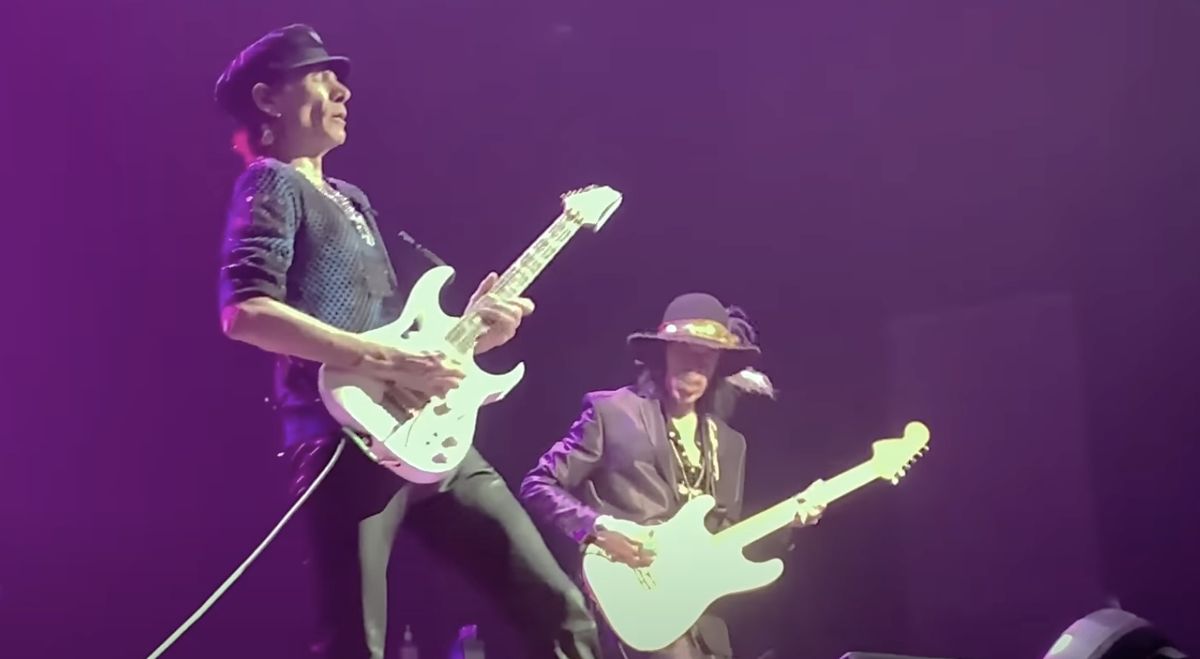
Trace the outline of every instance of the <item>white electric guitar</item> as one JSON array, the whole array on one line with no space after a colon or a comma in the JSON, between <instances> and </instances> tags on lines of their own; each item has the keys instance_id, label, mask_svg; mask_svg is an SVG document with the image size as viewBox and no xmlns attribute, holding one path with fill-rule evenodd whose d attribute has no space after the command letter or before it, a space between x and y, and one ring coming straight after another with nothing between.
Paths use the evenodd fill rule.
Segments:
<instances>
[{"instance_id":1,"label":"white electric guitar","mask_svg":"<svg viewBox=\"0 0 1200 659\"><path fill-rule=\"evenodd\" d=\"M764 587L775 581L783 572L783 562L778 558L759 563L749 561L742 552L749 544L791 524L797 515L812 506L827 504L880 478L896 484L916 458L927 450L929 430L917 420L906 425L903 437L873 442L873 458L827 481L818 481L803 492L715 534L709 532L703 523L715 500L707 494L688 501L675 516L660 525L645 526L617 519L606 527L638 541L656 554L650 566L638 569L613 560L593 544L586 549L581 567L590 594L618 637L635 651L652 652L665 648L686 633L714 601L725 596Z\"/></svg>"},{"instance_id":2,"label":"white electric guitar","mask_svg":"<svg viewBox=\"0 0 1200 659\"><path fill-rule=\"evenodd\" d=\"M416 283L398 320L361 335L382 344L414 351L439 351L458 361L466 374L459 387L417 409L408 409L390 396L388 384L351 370L322 366L319 373L319 389L324 404L336 421L359 432L360 446L374 460L410 482L431 483L443 479L460 464L472 446L478 409L503 399L521 380L525 370L522 362L504 374L486 373L475 364L473 354L476 341L487 330L484 322L469 308L461 318L448 316L442 311L438 296L455 271L449 266L438 266L426 272ZM623 196L608 186L593 186L561 195L563 212L542 234L498 279L491 293L502 298L519 296L582 226L598 232L620 205Z\"/></svg>"}]
</instances>

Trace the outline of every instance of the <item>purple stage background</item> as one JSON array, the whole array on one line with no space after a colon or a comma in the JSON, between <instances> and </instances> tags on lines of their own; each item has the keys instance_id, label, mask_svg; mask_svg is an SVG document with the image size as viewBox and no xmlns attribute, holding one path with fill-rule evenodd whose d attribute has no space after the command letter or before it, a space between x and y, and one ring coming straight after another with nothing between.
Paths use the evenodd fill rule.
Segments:
<instances>
[{"instance_id":1,"label":"purple stage background","mask_svg":"<svg viewBox=\"0 0 1200 659\"><path fill-rule=\"evenodd\" d=\"M1069 295L1046 295L1012 299L971 308L897 319L890 327L891 364L889 408L895 424L907 417L923 418L939 439L896 498L901 506L902 540L895 543L899 572L904 575L910 638L915 645L938 656L952 656L988 629L992 639L986 657L1039 657L1075 613L1106 598L1101 580L1096 515L1092 500L1074 309Z\"/></svg>"},{"instance_id":2,"label":"purple stage background","mask_svg":"<svg viewBox=\"0 0 1200 659\"><path fill-rule=\"evenodd\" d=\"M530 291L540 306L515 342L485 360L495 370L525 359L530 373L511 399L484 414L479 443L512 484L570 424L585 390L620 386L630 377L624 334L655 324L666 301L684 290L705 289L746 308L762 331L768 370L783 390L778 404L748 401L735 422L750 438L748 505L759 508L867 458L869 441L897 434L910 417L930 423L934 448L896 488L880 484L832 508L819 527L802 531L782 581L728 606L736 646L747 659L773 647L782 659L832 659L851 649L982 659L1038 658L1066 625L1112 599L1161 625L1194 654L1200 650L1200 579L1194 471L1200 457L1196 378L1200 331L1200 6L1192 0L749 2L248 2L23 3L5 22L9 250L0 263L6 297L2 338L7 424L0 450L0 653L7 657L144 658L242 560L290 504L270 410L268 360L220 336L215 309L215 262L229 188L239 168L210 95L217 74L240 47L276 25L306 21L355 62L349 144L328 159L327 170L366 189L391 237L404 228L460 270L445 304L455 312L488 269L502 269L555 216L560 191L598 181L623 190L626 204L600 234L578 238ZM309 612L300 533L290 527L215 608L168 653L167 658L302 657ZM510 633L471 588L407 542L400 543L394 624L411 624L427 656L439 657L458 625L478 622L492 657L518 659Z\"/></svg>"}]
</instances>

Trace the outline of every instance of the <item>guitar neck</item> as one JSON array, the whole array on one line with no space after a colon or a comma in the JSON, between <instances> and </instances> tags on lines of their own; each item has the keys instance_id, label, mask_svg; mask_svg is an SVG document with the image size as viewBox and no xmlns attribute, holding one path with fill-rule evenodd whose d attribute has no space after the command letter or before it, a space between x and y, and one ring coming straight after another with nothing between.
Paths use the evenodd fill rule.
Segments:
<instances>
[{"instance_id":1,"label":"guitar neck","mask_svg":"<svg viewBox=\"0 0 1200 659\"><path fill-rule=\"evenodd\" d=\"M808 500L823 504L828 504L874 481L878 476L871 466L870 462L865 462L823 483L813 492L803 491L731 526L716 534L717 539L722 542L731 542L741 546L745 546L791 524L795 518L797 511L796 499L803 496Z\"/></svg>"},{"instance_id":2,"label":"guitar neck","mask_svg":"<svg viewBox=\"0 0 1200 659\"><path fill-rule=\"evenodd\" d=\"M580 223L569 214L563 213L544 231L498 279L490 293L502 299L520 296L578 231ZM486 326L473 309L468 309L447 334L447 339L451 346L463 353L470 354L474 349L475 342L486 330Z\"/></svg>"}]
</instances>

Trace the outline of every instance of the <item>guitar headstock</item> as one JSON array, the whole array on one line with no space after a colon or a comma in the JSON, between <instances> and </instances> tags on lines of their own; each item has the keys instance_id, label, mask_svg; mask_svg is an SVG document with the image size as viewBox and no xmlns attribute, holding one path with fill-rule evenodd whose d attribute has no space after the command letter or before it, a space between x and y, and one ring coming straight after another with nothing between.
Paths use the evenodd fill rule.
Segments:
<instances>
[{"instance_id":1,"label":"guitar headstock","mask_svg":"<svg viewBox=\"0 0 1200 659\"><path fill-rule=\"evenodd\" d=\"M919 457L928 451L929 429L920 421L913 421L905 425L903 437L879 440L872 444L873 453L870 463L878 477L896 484Z\"/></svg>"},{"instance_id":2,"label":"guitar headstock","mask_svg":"<svg viewBox=\"0 0 1200 659\"><path fill-rule=\"evenodd\" d=\"M608 186L591 185L587 187L567 192L561 196L563 212L584 227L590 227L594 232L599 231L620 205L622 201L622 194Z\"/></svg>"}]
</instances>

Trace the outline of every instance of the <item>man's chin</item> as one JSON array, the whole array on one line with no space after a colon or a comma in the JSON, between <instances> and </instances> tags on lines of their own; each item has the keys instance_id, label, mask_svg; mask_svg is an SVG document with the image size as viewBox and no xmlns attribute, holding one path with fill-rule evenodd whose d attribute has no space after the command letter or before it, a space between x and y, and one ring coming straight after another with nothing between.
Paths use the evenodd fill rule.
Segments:
<instances>
[{"instance_id":1,"label":"man's chin","mask_svg":"<svg viewBox=\"0 0 1200 659\"><path fill-rule=\"evenodd\" d=\"M325 141L332 146L341 146L346 142L348 134L346 128L343 127L326 130L324 137Z\"/></svg>"}]
</instances>

